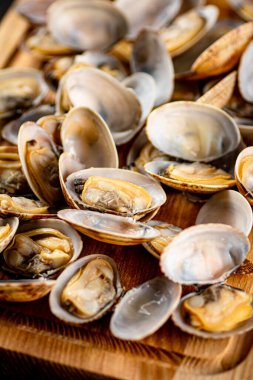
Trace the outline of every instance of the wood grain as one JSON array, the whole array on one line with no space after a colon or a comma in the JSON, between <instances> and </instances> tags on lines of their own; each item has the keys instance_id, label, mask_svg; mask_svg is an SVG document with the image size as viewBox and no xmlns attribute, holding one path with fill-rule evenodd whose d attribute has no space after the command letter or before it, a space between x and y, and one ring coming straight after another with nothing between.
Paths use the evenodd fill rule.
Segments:
<instances>
[{"instance_id":1,"label":"wood grain","mask_svg":"<svg viewBox=\"0 0 253 380\"><path fill-rule=\"evenodd\" d=\"M51 315L48 304L48 296L40 300L24 304L0 303L0 374L5 378L34 379L36 374L36 379L128 379L191 380L195 379L202 380L212 379L217 380L243 380L252 379L253 350L252 345L253 333L218 341L201 339L182 332L169 321L155 334L139 342L123 342L110 335L109 328L110 314L100 320L81 327L73 327L62 323ZM84 237L84 245L83 256L93 253L100 253L109 255L116 261L124 288L129 289L160 274L158 261L140 246L128 247L118 247L100 243ZM0 46L6 46L0 56L0 67L12 66L21 67L40 67L42 63L39 59L21 48L22 43L30 27L28 23L11 8L0 26ZM156 218L185 228L194 224L196 216L201 205L189 202L183 194L166 188L167 196L166 205L162 207ZM249 261L245 267L229 278L227 282L253 293L253 250L248 257ZM222 14L227 15L227 8L224 2L216 1L217 5L222 5ZM121 148L122 163L128 146Z\"/></svg>"}]
</instances>

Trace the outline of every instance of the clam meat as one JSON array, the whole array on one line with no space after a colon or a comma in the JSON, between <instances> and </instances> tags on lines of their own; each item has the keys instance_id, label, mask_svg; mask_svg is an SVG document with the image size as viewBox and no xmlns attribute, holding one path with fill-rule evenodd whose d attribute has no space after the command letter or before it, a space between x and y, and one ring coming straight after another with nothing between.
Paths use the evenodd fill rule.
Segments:
<instances>
[{"instance_id":1,"label":"clam meat","mask_svg":"<svg viewBox=\"0 0 253 380\"><path fill-rule=\"evenodd\" d=\"M36 200L31 199L24 197L12 197L8 195L4 194L0 194L0 212L6 213L6 214L10 213L25 214L47 214L49 206L43 202Z\"/></svg>"}]
</instances>

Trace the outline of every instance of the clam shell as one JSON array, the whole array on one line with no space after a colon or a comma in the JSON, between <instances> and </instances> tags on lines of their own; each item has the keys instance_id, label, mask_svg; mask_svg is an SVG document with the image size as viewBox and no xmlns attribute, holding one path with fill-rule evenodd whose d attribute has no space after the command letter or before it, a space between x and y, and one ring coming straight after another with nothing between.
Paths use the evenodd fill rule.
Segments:
<instances>
[{"instance_id":1,"label":"clam shell","mask_svg":"<svg viewBox=\"0 0 253 380\"><path fill-rule=\"evenodd\" d=\"M243 263L249 251L250 247L249 241L245 235L233 227L226 225L225 224L209 224L194 226L186 229L180 233L164 251L161 257L160 263L162 272L173 281L182 284L214 284L223 281Z\"/></svg>"},{"instance_id":2,"label":"clam shell","mask_svg":"<svg viewBox=\"0 0 253 380\"><path fill-rule=\"evenodd\" d=\"M80 51L87 50L101 50L106 49L125 36L128 29L127 21L124 16L113 4L108 1L94 0L93 1L79 0L65 1L60 0L55 2L49 7L47 15L47 25L49 30L57 41L67 46Z\"/></svg>"},{"instance_id":3,"label":"clam shell","mask_svg":"<svg viewBox=\"0 0 253 380\"><path fill-rule=\"evenodd\" d=\"M1 227L7 225L8 223L11 229L8 235L0 242L0 252L1 252L6 248L13 238L14 237L19 225L19 221L18 218L14 217L9 217L11 218L0 219L0 225ZM1 280L0 282L1 284Z\"/></svg>"},{"instance_id":4,"label":"clam shell","mask_svg":"<svg viewBox=\"0 0 253 380\"><path fill-rule=\"evenodd\" d=\"M248 22L229 32L215 42L201 54L193 64L191 68L192 72L197 75L198 78L205 78L210 77L221 74L227 72L233 68L238 62L241 55L249 43L253 36L253 22Z\"/></svg>"},{"instance_id":5,"label":"clam shell","mask_svg":"<svg viewBox=\"0 0 253 380\"><path fill-rule=\"evenodd\" d=\"M218 332L210 332L198 329L185 322L182 316L181 308L184 301L189 298L200 293L190 293L183 297L175 310L172 315L172 319L175 324L183 331L187 332L189 334L201 337L207 339L221 339L228 338L232 336L239 335L247 332L248 331L252 330L253 326L253 316L249 319L241 324L236 328L230 331ZM229 288L233 288L226 285L216 285L221 286ZM253 302L252 305L253 308Z\"/></svg>"},{"instance_id":6,"label":"clam shell","mask_svg":"<svg viewBox=\"0 0 253 380\"><path fill-rule=\"evenodd\" d=\"M101 117L95 112L87 108L81 107L74 108L66 115L61 128L61 138L63 145L64 152L70 153L71 155L75 157L88 168L89 167L108 167L117 168L119 163L118 160L118 155L113 138L108 127Z\"/></svg>"},{"instance_id":7,"label":"clam shell","mask_svg":"<svg viewBox=\"0 0 253 380\"><path fill-rule=\"evenodd\" d=\"M143 223L138 223L131 219L115 215L98 213L93 211L77 210L72 210L68 209L66 210L62 210L58 213L58 217L64 220L70 224L81 233L90 237L96 240L111 244L122 245L126 246L129 245L137 245L153 239L158 236L158 232L154 229Z\"/></svg>"},{"instance_id":8,"label":"clam shell","mask_svg":"<svg viewBox=\"0 0 253 380\"><path fill-rule=\"evenodd\" d=\"M244 20L249 21L253 20L253 9L252 5L251 0L228 0L228 2L231 7L238 15L244 19Z\"/></svg>"},{"instance_id":9,"label":"clam shell","mask_svg":"<svg viewBox=\"0 0 253 380\"><path fill-rule=\"evenodd\" d=\"M122 292L118 271L115 262L110 257L103 255L97 254L95 255L89 255L80 259L74 263L68 266L64 271L59 277L50 295L49 300L50 309L53 314L58 318L68 323L75 324L81 324L93 321L100 318L110 309ZM108 262L112 266L114 273L114 285L116 290L116 294L115 299L111 302L102 310L94 317L81 318L73 315L63 308L60 300L61 294L64 288L69 281L75 274L80 268L84 267L91 261L100 258Z\"/></svg>"},{"instance_id":10,"label":"clam shell","mask_svg":"<svg viewBox=\"0 0 253 380\"><path fill-rule=\"evenodd\" d=\"M174 85L174 69L172 61L167 51L164 43L156 32L147 29L140 32L133 46L133 49L131 61L131 68L133 72L144 72L151 75L155 81L156 85L156 94L155 107L169 101L172 96Z\"/></svg>"},{"instance_id":11,"label":"clam shell","mask_svg":"<svg viewBox=\"0 0 253 380\"><path fill-rule=\"evenodd\" d=\"M251 42L246 49L242 55L239 66L238 73L238 83L240 92L243 98L248 102L249 102L253 103L253 68L252 64L253 58L253 42Z\"/></svg>"},{"instance_id":12,"label":"clam shell","mask_svg":"<svg viewBox=\"0 0 253 380\"><path fill-rule=\"evenodd\" d=\"M46 14L47 8L55 1L53 0L30 0L20 4L16 7L16 9L20 14L28 19L31 23L36 24L46 24Z\"/></svg>"},{"instance_id":13,"label":"clam shell","mask_svg":"<svg viewBox=\"0 0 253 380\"><path fill-rule=\"evenodd\" d=\"M239 144L240 140L240 133L237 125L233 119L225 112L209 105L199 104L192 102L180 101L167 104L153 111L148 118L147 122L146 131L148 138L157 149L169 155L190 161L196 161L209 162L226 155L226 154L235 150Z\"/></svg>"},{"instance_id":14,"label":"clam shell","mask_svg":"<svg viewBox=\"0 0 253 380\"><path fill-rule=\"evenodd\" d=\"M183 180L175 179L167 177L161 173L172 164L175 166L179 164L179 163L171 161L152 161L154 162L147 163L144 167L145 171L154 178L160 182L164 184L177 190L203 194L210 194L221 191L228 188L235 186L236 181L231 178L230 180L224 180L222 184L213 184L211 177L209 183L198 183L197 179L193 182L187 179Z\"/></svg>"},{"instance_id":15,"label":"clam shell","mask_svg":"<svg viewBox=\"0 0 253 380\"><path fill-rule=\"evenodd\" d=\"M251 232L253 221L253 217L252 210L249 204L243 196L239 193L233 190L226 190L212 196L202 207L197 216L196 220L196 224L215 223L220 222L218 223L227 224L239 230L248 236Z\"/></svg>"},{"instance_id":16,"label":"clam shell","mask_svg":"<svg viewBox=\"0 0 253 380\"><path fill-rule=\"evenodd\" d=\"M56 281L52 280L38 279L39 280L32 279L34 280L0 280L0 301L17 302L27 302L34 301L43 297L49 293L54 285Z\"/></svg>"},{"instance_id":17,"label":"clam shell","mask_svg":"<svg viewBox=\"0 0 253 380\"><path fill-rule=\"evenodd\" d=\"M122 144L128 140L129 132L134 132L139 126L141 115L141 106L136 96L133 91L128 89L111 76L95 68L82 67L76 68L66 74L61 80L57 95L57 110L61 113L65 111L62 104L62 98L67 95L71 105L75 107L87 107L96 112L103 118L109 127L116 144ZM110 94L110 96L104 96L105 93Z\"/></svg>"},{"instance_id":18,"label":"clam shell","mask_svg":"<svg viewBox=\"0 0 253 380\"><path fill-rule=\"evenodd\" d=\"M147 214L159 208L166 200L166 195L164 191L160 185L156 181L151 178L138 173L133 172L128 170L121 169L99 168L89 168L91 169L82 170L74 173L70 175L67 179L66 186L69 196L73 202L73 207L77 206L82 209L87 208L93 208L83 203L78 193L76 193L74 183L76 179L85 181L91 176L97 176L109 178L113 179L117 179L129 182L139 186L143 188L151 195L152 199L152 203L149 209L138 211L134 217L138 219ZM114 213L111 210L110 213Z\"/></svg>"},{"instance_id":19,"label":"clam shell","mask_svg":"<svg viewBox=\"0 0 253 380\"><path fill-rule=\"evenodd\" d=\"M248 147L241 151L236 160L235 169L235 176L236 182L238 189L243 196L245 196L245 197L250 204L253 205L253 192L250 185L251 185L252 181L252 175L250 169L247 175L244 174L245 178L247 178L247 184L243 183L242 184L242 179L240 175L240 169L242 160L243 160L247 157L252 157L253 159L253 147Z\"/></svg>"},{"instance_id":20,"label":"clam shell","mask_svg":"<svg viewBox=\"0 0 253 380\"><path fill-rule=\"evenodd\" d=\"M238 126L242 137L244 142L247 144L245 145L253 145L253 119L246 118L242 118L234 117L235 120Z\"/></svg>"},{"instance_id":21,"label":"clam shell","mask_svg":"<svg viewBox=\"0 0 253 380\"><path fill-rule=\"evenodd\" d=\"M116 337L125 340L140 340L152 334L160 328L169 318L179 302L181 294L181 286L172 282L165 277L157 277L148 281L136 288L130 289L117 305L113 315L111 319L110 326L111 333Z\"/></svg>"},{"instance_id":22,"label":"clam shell","mask_svg":"<svg viewBox=\"0 0 253 380\"><path fill-rule=\"evenodd\" d=\"M131 0L116 0L115 3L116 7L121 10L124 15L125 15L129 25L129 30L126 38L135 39L140 31L144 28L147 27L158 30L164 25L169 23L176 15L180 9L183 0L138 0L138 2Z\"/></svg>"}]
</instances>

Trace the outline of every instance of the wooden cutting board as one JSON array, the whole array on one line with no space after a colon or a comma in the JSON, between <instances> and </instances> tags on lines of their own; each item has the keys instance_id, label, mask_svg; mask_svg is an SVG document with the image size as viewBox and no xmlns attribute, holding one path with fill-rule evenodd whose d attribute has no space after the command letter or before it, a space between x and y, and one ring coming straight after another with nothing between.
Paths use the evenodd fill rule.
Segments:
<instances>
[{"instance_id":1,"label":"wooden cutting board","mask_svg":"<svg viewBox=\"0 0 253 380\"><path fill-rule=\"evenodd\" d=\"M244 380L253 378L253 351L252 344L253 332L223 340L206 340L191 336L182 332L169 321L156 333L142 341L134 342L125 342L112 337L109 331L110 314L94 323L81 327L71 327L59 321L51 315L48 305L48 296L40 300L25 304L11 303L0 303L0 373L7 378L32 379L101 379L105 378L128 379L190 380L195 379L206 380L211 378L215 380ZM100 243L84 237L84 246L83 255L98 253L110 255L117 263L123 286L128 289L138 285L160 274L158 262L142 246L130 247L118 247ZM25 67L40 67L42 61L20 48L30 25L11 8L0 25L0 68L10 66ZM156 218L185 228L194 224L200 205L190 203L182 193L166 189L168 199ZM253 274L250 269L247 275L239 273L230 277L229 283L253 293ZM253 250L247 259L253 260ZM220 6L222 1L216 1Z\"/></svg>"}]
</instances>

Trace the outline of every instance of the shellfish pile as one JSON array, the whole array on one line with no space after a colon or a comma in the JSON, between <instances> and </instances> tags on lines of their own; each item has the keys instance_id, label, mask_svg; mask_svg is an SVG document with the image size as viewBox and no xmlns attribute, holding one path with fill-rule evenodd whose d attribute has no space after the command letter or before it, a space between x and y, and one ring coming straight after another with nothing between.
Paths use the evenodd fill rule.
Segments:
<instances>
[{"instance_id":1,"label":"shellfish pile","mask_svg":"<svg viewBox=\"0 0 253 380\"><path fill-rule=\"evenodd\" d=\"M205 338L219 339L253 330L253 297L244 290L229 286L226 282L245 262L250 251L249 237L253 221L253 121L252 102L253 11L248 1L228 2L235 13L233 20L219 20L219 7L201 1L143 0L117 0L113 2L105 0L29 0L16 9L34 25L23 46L42 61L41 70L11 68L0 70L0 110L1 132L0 161L0 238L1 262L0 301L24 302L36 300L48 294L51 313L64 322L77 325L94 321L113 310L109 331L117 338L129 340L142 339L158 330L171 316L174 323L185 332ZM120 271L110 255L111 245L129 246L141 245L157 259L161 274L126 292ZM191 201L204 203L198 214L195 225L185 228L171 224L169 215L161 221L154 218L169 200L173 192L182 192ZM87 237L108 244L108 255L86 251ZM185 294L188 285L196 290L190 294Z\"/></svg>"}]
</instances>

